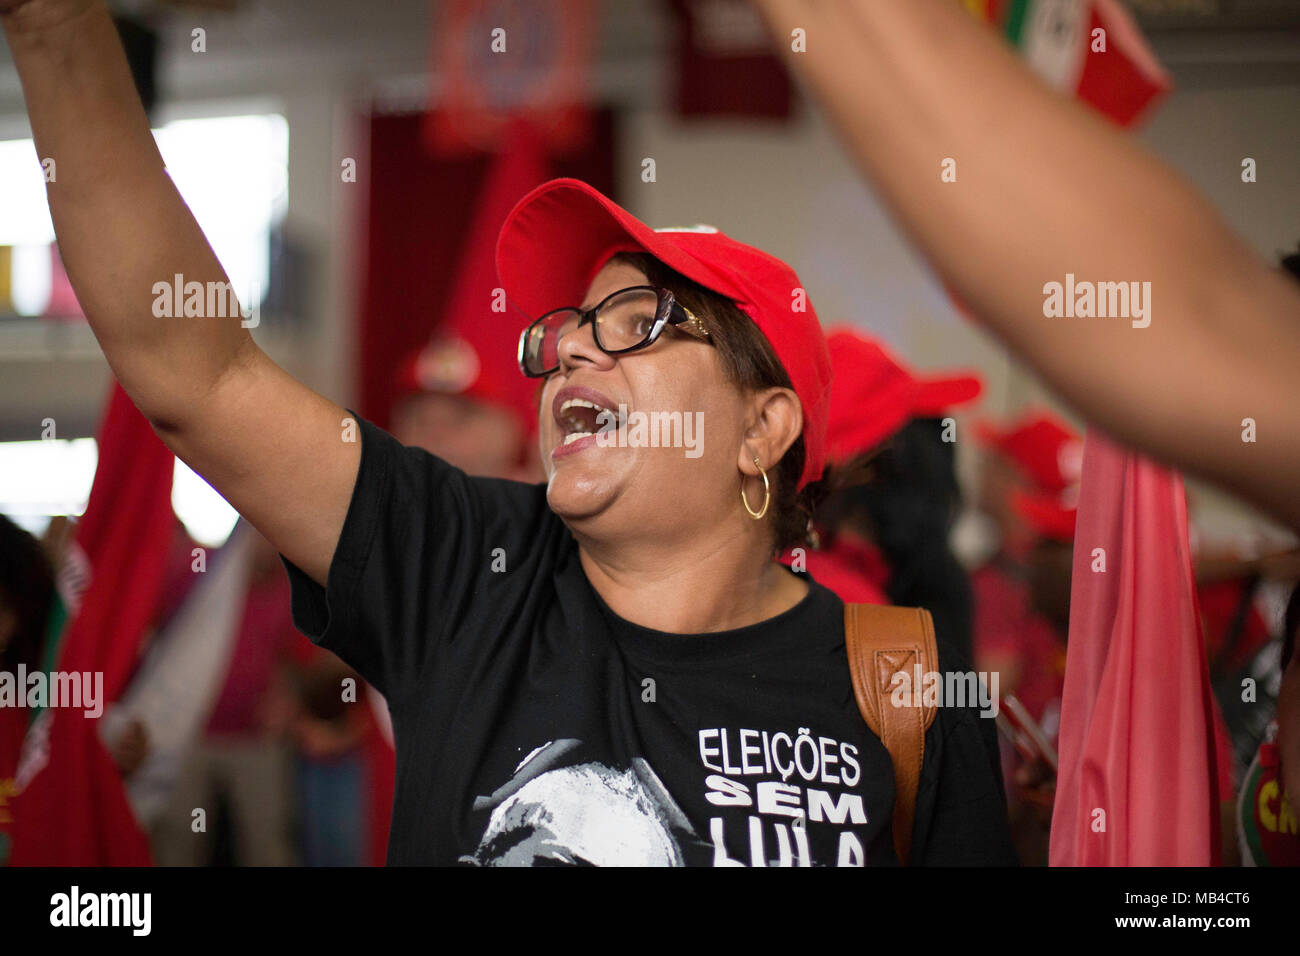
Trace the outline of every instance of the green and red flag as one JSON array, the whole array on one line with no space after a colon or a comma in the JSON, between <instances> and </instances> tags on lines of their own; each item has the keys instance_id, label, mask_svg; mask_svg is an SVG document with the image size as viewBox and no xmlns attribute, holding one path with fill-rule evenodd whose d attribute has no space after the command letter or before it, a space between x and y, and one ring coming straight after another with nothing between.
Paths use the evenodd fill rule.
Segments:
<instances>
[{"instance_id":1,"label":"green and red flag","mask_svg":"<svg viewBox=\"0 0 1300 956\"><path fill-rule=\"evenodd\" d=\"M972 14L997 28L1036 72L1053 87L1086 102L1125 128L1138 122L1149 106L1171 88L1171 79L1158 62L1133 19L1117 0L960 0Z\"/></svg>"}]
</instances>

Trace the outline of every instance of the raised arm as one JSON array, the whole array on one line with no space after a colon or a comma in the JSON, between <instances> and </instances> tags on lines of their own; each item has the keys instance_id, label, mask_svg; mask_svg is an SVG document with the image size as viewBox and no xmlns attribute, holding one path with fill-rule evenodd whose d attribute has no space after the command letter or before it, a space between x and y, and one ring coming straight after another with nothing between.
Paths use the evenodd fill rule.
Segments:
<instances>
[{"instance_id":1,"label":"raised arm","mask_svg":"<svg viewBox=\"0 0 1300 956\"><path fill-rule=\"evenodd\" d=\"M229 317L162 318L154 316L155 284L181 275L184 282L228 282L222 268L164 168L110 15L100 0L0 0L0 18L22 83L39 157L55 159L56 175L47 190L61 256L80 303L117 378L169 448L204 477L290 560L323 585L344 521L360 458L358 430L342 426L346 411L292 379L256 346L234 309L222 309Z\"/></svg>"},{"instance_id":2,"label":"raised arm","mask_svg":"<svg viewBox=\"0 0 1300 956\"><path fill-rule=\"evenodd\" d=\"M875 186L901 226L980 319L1083 414L1115 437L1169 462L1217 481L1300 528L1300 417L1296 413L1300 344L1300 289L1233 235L1207 201L1178 175L1095 114L1040 83L993 32L981 27L953 0L755 0L780 48L831 117L859 168ZM1065 282L1067 274L1093 282L1150 282L1148 327L1115 318L1047 318L1044 285ZM807 52L791 53L791 30L805 30ZM941 162L956 162L956 182L941 182ZM1257 442L1243 442L1243 418L1255 420Z\"/></svg>"}]
</instances>

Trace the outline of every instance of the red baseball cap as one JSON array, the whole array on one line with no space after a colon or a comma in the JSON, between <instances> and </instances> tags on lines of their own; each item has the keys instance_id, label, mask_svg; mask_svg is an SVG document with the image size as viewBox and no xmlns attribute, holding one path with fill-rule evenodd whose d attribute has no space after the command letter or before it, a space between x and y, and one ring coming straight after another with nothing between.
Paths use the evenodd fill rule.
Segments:
<instances>
[{"instance_id":1,"label":"red baseball cap","mask_svg":"<svg viewBox=\"0 0 1300 956\"><path fill-rule=\"evenodd\" d=\"M493 343L484 342L481 335L462 335L457 323L451 322L448 328L439 330L424 346L407 355L399 367L397 375L397 398L420 394L430 394L463 397L495 406L509 413L520 424L523 436L534 435L537 426L536 385L528 380L521 381L512 353L500 347L500 337Z\"/></svg>"},{"instance_id":2,"label":"red baseball cap","mask_svg":"<svg viewBox=\"0 0 1300 956\"><path fill-rule=\"evenodd\" d=\"M1056 417L1046 412L1034 410L1004 429L987 422L977 423L976 436L1012 461L1040 491L1057 494L1078 483L1081 475L1083 442L1074 431Z\"/></svg>"},{"instance_id":3,"label":"red baseball cap","mask_svg":"<svg viewBox=\"0 0 1300 956\"><path fill-rule=\"evenodd\" d=\"M1037 533L1050 539L1067 542L1073 540L1082 463L1083 442L1068 425L1049 413L1042 411L1031 411L1002 430L988 422L977 423L976 436L1012 461L1031 483L1031 487L1013 490L1009 499L1012 507Z\"/></svg>"},{"instance_id":4,"label":"red baseball cap","mask_svg":"<svg viewBox=\"0 0 1300 956\"><path fill-rule=\"evenodd\" d=\"M828 457L833 461L843 461L872 448L895 433L914 417L934 417L978 397L982 391L982 379L973 372L921 377L908 370L883 344L848 328L840 328L830 331L827 342L834 374L831 390L827 430Z\"/></svg>"},{"instance_id":5,"label":"red baseball cap","mask_svg":"<svg viewBox=\"0 0 1300 956\"><path fill-rule=\"evenodd\" d=\"M782 364L802 405L805 460L799 488L820 477L825 461L825 431L831 374L830 361L820 324L795 272L785 263L757 249L730 238L711 226L652 229L586 183L573 179L555 179L536 188L517 203L502 227L496 254L498 274L509 300L534 319L555 308L579 306L593 278L615 253L645 251L675 271L735 303L761 329Z\"/></svg>"}]
</instances>

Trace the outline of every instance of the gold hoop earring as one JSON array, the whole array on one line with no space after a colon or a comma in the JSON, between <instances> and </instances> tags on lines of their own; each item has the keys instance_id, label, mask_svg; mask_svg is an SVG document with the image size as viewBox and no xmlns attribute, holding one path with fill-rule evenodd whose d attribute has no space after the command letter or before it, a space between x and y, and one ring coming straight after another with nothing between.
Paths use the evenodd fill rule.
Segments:
<instances>
[{"instance_id":1,"label":"gold hoop earring","mask_svg":"<svg viewBox=\"0 0 1300 956\"><path fill-rule=\"evenodd\" d=\"M753 460L755 465L759 470L763 480L765 493L764 501L761 509L756 512L749 506L745 493L744 481L743 478L740 490L743 505L750 517L756 520L761 520L767 513L770 501L770 485L765 470L759 465L759 460L756 456Z\"/></svg>"}]
</instances>

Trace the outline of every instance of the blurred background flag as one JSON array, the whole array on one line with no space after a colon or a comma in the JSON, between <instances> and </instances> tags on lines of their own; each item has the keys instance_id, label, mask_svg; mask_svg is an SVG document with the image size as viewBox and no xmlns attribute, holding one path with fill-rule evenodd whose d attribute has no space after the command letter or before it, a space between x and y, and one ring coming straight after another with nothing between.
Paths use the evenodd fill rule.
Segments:
<instances>
[{"instance_id":1,"label":"blurred background flag","mask_svg":"<svg viewBox=\"0 0 1300 956\"><path fill-rule=\"evenodd\" d=\"M519 418L526 435L535 430L537 384L519 373L515 344L530 319L508 304L499 290L495 253L498 235L510 211L527 193L551 177L551 164L543 132L529 119L520 115L511 120L502 135L501 148L493 154L466 231L467 235L456 265L451 293L429 341L401 367L402 384L409 390L461 395L497 405Z\"/></svg>"},{"instance_id":2,"label":"blurred background flag","mask_svg":"<svg viewBox=\"0 0 1300 956\"><path fill-rule=\"evenodd\" d=\"M433 4L433 75L441 77L432 94L424 132L427 144L435 156L498 150L502 137L518 116L526 117L540 130L549 147L556 150L579 148L590 137L589 75L596 24L592 0L552 0L543 4L524 0L439 0Z\"/></svg>"},{"instance_id":3,"label":"blurred background flag","mask_svg":"<svg viewBox=\"0 0 1300 956\"><path fill-rule=\"evenodd\" d=\"M163 586L173 524L171 493L174 458L120 387L115 384L98 432L99 460L89 501L64 568L77 570L79 600L65 585L69 576L61 572L60 592L65 608L54 610L45 660L58 672L102 675L102 704L105 709L118 699L136 661L146 627L154 617ZM149 844L129 805L119 772L99 738L97 718L87 717L82 707L60 707L43 710L27 734L18 773L11 863L15 865L149 865Z\"/></svg>"},{"instance_id":4,"label":"blurred background flag","mask_svg":"<svg viewBox=\"0 0 1300 956\"><path fill-rule=\"evenodd\" d=\"M1068 649L1059 739L1060 766L1051 831L1050 865L1212 866L1218 854L1217 815L1214 802L1214 766L1211 692L1191 562L1185 494L1181 477L1113 444L1092 429L1086 439L1074 552Z\"/></svg>"},{"instance_id":5,"label":"blurred background flag","mask_svg":"<svg viewBox=\"0 0 1300 956\"><path fill-rule=\"evenodd\" d=\"M1016 47L1029 65L1055 89L1074 95L1124 127L1134 124L1153 101L1171 89L1171 80L1154 55L1134 21L1118 0L961 0L974 15L995 26Z\"/></svg>"},{"instance_id":6,"label":"blurred background flag","mask_svg":"<svg viewBox=\"0 0 1300 956\"><path fill-rule=\"evenodd\" d=\"M199 579L153 639L137 671L122 692L120 704L104 715L102 736L111 745L133 720L141 722L147 731L148 753L127 784L127 792L138 821L150 827L166 809L183 771L183 762L207 722L230 666L247 597L253 539L257 534L241 519L227 543L212 555Z\"/></svg>"}]
</instances>

